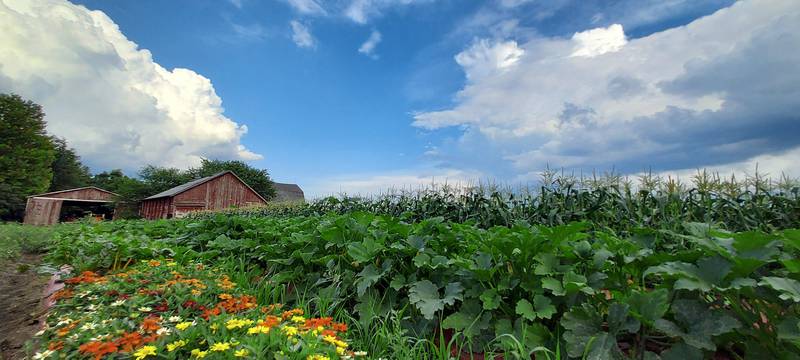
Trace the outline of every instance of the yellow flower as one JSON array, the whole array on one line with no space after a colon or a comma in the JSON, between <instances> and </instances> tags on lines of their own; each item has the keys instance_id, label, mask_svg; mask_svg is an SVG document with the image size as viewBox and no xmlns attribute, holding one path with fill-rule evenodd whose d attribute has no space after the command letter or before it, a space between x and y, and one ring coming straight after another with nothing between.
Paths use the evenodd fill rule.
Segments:
<instances>
[{"instance_id":1,"label":"yellow flower","mask_svg":"<svg viewBox=\"0 0 800 360\"><path fill-rule=\"evenodd\" d=\"M258 326L252 327L248 329L248 334L252 335L255 334L267 334L271 331L269 327L262 326Z\"/></svg>"},{"instance_id":2,"label":"yellow flower","mask_svg":"<svg viewBox=\"0 0 800 360\"><path fill-rule=\"evenodd\" d=\"M196 289L192 289L191 292L193 295L198 296L202 294L202 292Z\"/></svg>"},{"instance_id":3,"label":"yellow flower","mask_svg":"<svg viewBox=\"0 0 800 360\"><path fill-rule=\"evenodd\" d=\"M288 336L292 336L297 334L298 333L298 329L296 327L290 326L285 326L283 329L283 330Z\"/></svg>"},{"instance_id":4,"label":"yellow flower","mask_svg":"<svg viewBox=\"0 0 800 360\"><path fill-rule=\"evenodd\" d=\"M234 355L236 357L246 357L249 353L247 349L241 349L236 351L235 350Z\"/></svg>"},{"instance_id":5,"label":"yellow flower","mask_svg":"<svg viewBox=\"0 0 800 360\"><path fill-rule=\"evenodd\" d=\"M336 353L339 355L344 355L346 350L346 348L340 347L336 347Z\"/></svg>"},{"instance_id":6,"label":"yellow flower","mask_svg":"<svg viewBox=\"0 0 800 360\"><path fill-rule=\"evenodd\" d=\"M212 351L217 351L219 352L227 350L231 348L231 344L227 342L219 342L221 343L216 343L211 346L210 349Z\"/></svg>"},{"instance_id":7,"label":"yellow flower","mask_svg":"<svg viewBox=\"0 0 800 360\"><path fill-rule=\"evenodd\" d=\"M297 323L305 323L306 319L304 317L300 316L294 316L290 319L294 322Z\"/></svg>"},{"instance_id":8,"label":"yellow flower","mask_svg":"<svg viewBox=\"0 0 800 360\"><path fill-rule=\"evenodd\" d=\"M178 264L175 262L168 262L166 265L170 267L175 266Z\"/></svg>"},{"instance_id":9,"label":"yellow flower","mask_svg":"<svg viewBox=\"0 0 800 360\"><path fill-rule=\"evenodd\" d=\"M226 324L226 328L230 330L231 329L239 328L252 325L254 323L252 320L246 319L230 319L232 320L228 320Z\"/></svg>"},{"instance_id":10,"label":"yellow flower","mask_svg":"<svg viewBox=\"0 0 800 360\"><path fill-rule=\"evenodd\" d=\"M208 353L208 351L202 351L198 349L194 349L191 351L191 355L197 358L204 358Z\"/></svg>"},{"instance_id":11,"label":"yellow flower","mask_svg":"<svg viewBox=\"0 0 800 360\"><path fill-rule=\"evenodd\" d=\"M188 343L187 342L183 340L179 340L166 345L167 346L167 351L170 352L171 352L186 345Z\"/></svg>"},{"instance_id":12,"label":"yellow flower","mask_svg":"<svg viewBox=\"0 0 800 360\"><path fill-rule=\"evenodd\" d=\"M330 358L328 356L315 354L316 355L309 355L307 358L307 360L330 360Z\"/></svg>"},{"instance_id":13,"label":"yellow flower","mask_svg":"<svg viewBox=\"0 0 800 360\"><path fill-rule=\"evenodd\" d=\"M218 297L223 300L228 300L233 298L233 296L229 294L225 293L223 293L218 296Z\"/></svg>"},{"instance_id":14,"label":"yellow flower","mask_svg":"<svg viewBox=\"0 0 800 360\"><path fill-rule=\"evenodd\" d=\"M182 331L193 325L193 323L191 322L183 322L176 324L175 328Z\"/></svg>"},{"instance_id":15,"label":"yellow flower","mask_svg":"<svg viewBox=\"0 0 800 360\"><path fill-rule=\"evenodd\" d=\"M136 360L140 360L150 355L156 355L156 349L158 349L154 346L143 346L143 347L139 349L135 352L133 354Z\"/></svg>"}]
</instances>

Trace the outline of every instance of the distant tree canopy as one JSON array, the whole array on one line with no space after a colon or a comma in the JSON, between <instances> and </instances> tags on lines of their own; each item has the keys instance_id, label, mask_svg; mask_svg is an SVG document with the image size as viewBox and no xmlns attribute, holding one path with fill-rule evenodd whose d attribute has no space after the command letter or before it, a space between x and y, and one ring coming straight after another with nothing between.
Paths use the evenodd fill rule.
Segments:
<instances>
[{"instance_id":1,"label":"distant tree canopy","mask_svg":"<svg viewBox=\"0 0 800 360\"><path fill-rule=\"evenodd\" d=\"M26 197L35 194L45 192L49 189L53 174L52 166L56 153L52 142L45 129L44 113L41 106L14 94L0 94L0 217L7 219L20 217L25 207Z\"/></svg>"},{"instance_id":2,"label":"distant tree canopy","mask_svg":"<svg viewBox=\"0 0 800 360\"><path fill-rule=\"evenodd\" d=\"M48 191L57 191L87 186L89 185L91 177L88 167L82 164L79 157L72 148L68 146L66 140L61 138L53 137L52 142L54 146L56 155L51 167L54 175Z\"/></svg>"},{"instance_id":3,"label":"distant tree canopy","mask_svg":"<svg viewBox=\"0 0 800 360\"><path fill-rule=\"evenodd\" d=\"M41 106L14 94L0 94L0 219L22 219L28 196L49 191L63 190L91 185L116 193L119 197L117 214L126 217L137 217L139 200L190 181L228 170L232 171L264 198L270 199L277 195L267 170L255 168L241 161L210 160L203 159L200 166L186 170L149 165L139 170L139 179L127 176L119 168L91 175L88 167L83 164L75 150L69 147L65 139L49 136L46 131L45 115Z\"/></svg>"}]
</instances>

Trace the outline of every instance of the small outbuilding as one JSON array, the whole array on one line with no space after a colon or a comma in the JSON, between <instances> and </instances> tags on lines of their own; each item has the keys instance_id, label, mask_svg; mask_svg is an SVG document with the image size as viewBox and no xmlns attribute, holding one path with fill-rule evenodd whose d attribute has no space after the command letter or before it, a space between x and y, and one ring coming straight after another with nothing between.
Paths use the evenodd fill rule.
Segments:
<instances>
[{"instance_id":1,"label":"small outbuilding","mask_svg":"<svg viewBox=\"0 0 800 360\"><path fill-rule=\"evenodd\" d=\"M220 210L236 206L241 207L267 204L265 199L231 171L225 171L217 174L192 181L175 187L144 199L140 206L140 215L145 219L177 218L183 217L192 211L209 210Z\"/></svg>"},{"instance_id":2,"label":"small outbuilding","mask_svg":"<svg viewBox=\"0 0 800 360\"><path fill-rule=\"evenodd\" d=\"M276 195L273 201L278 202L304 202L304 194L301 188L296 184L277 183L273 183L274 187L276 191Z\"/></svg>"},{"instance_id":3,"label":"small outbuilding","mask_svg":"<svg viewBox=\"0 0 800 360\"><path fill-rule=\"evenodd\" d=\"M109 191L95 187L83 187L28 196L24 219L24 224L41 225L50 225L63 221L67 221L87 216L92 216L102 219L112 219L114 212L114 203L118 195Z\"/></svg>"}]
</instances>

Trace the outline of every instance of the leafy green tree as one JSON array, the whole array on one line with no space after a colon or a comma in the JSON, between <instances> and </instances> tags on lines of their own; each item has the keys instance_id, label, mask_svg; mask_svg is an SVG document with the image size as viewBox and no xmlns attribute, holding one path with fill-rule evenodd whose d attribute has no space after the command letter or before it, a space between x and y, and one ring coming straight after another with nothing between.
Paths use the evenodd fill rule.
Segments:
<instances>
[{"instance_id":1,"label":"leafy green tree","mask_svg":"<svg viewBox=\"0 0 800 360\"><path fill-rule=\"evenodd\" d=\"M270 199L276 196L276 192L274 188L273 183L266 169L258 169L251 166L242 161L234 160L231 161L203 159L200 168L192 168L187 171L195 179L213 175L225 171L232 171L264 198Z\"/></svg>"},{"instance_id":2,"label":"leafy green tree","mask_svg":"<svg viewBox=\"0 0 800 360\"><path fill-rule=\"evenodd\" d=\"M181 171L181 169L160 167L151 165L148 165L139 171L139 175L146 187L148 192L147 196L153 195L193 180L196 178L189 171Z\"/></svg>"},{"instance_id":3,"label":"leafy green tree","mask_svg":"<svg viewBox=\"0 0 800 360\"><path fill-rule=\"evenodd\" d=\"M65 139L53 137L52 142L55 148L56 155L52 165L53 179L50 185L49 191L56 191L86 186L89 184L91 176L89 172L89 168L81 163L80 158L73 149L69 147Z\"/></svg>"},{"instance_id":4,"label":"leafy green tree","mask_svg":"<svg viewBox=\"0 0 800 360\"><path fill-rule=\"evenodd\" d=\"M50 138L46 133L45 115L41 106L14 94L0 94L0 217L8 219L21 217L27 196L47 191L50 185L53 174L51 166L55 158L55 152Z\"/></svg>"},{"instance_id":5,"label":"leafy green tree","mask_svg":"<svg viewBox=\"0 0 800 360\"><path fill-rule=\"evenodd\" d=\"M135 178L128 177L119 168L114 170L101 172L101 173L93 175L89 184L115 193L119 195L116 205L116 216L122 218L134 218L138 217L138 204L140 200L150 195L150 191L147 185L143 182Z\"/></svg>"}]
</instances>

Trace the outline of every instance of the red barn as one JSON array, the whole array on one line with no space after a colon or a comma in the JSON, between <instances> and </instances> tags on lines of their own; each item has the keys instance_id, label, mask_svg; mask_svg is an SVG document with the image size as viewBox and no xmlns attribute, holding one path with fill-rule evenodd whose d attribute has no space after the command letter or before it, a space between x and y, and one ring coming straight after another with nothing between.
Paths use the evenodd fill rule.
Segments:
<instances>
[{"instance_id":1,"label":"red barn","mask_svg":"<svg viewBox=\"0 0 800 360\"><path fill-rule=\"evenodd\" d=\"M77 219L86 215L91 215L109 219L113 217L113 203L118 195L109 191L95 187L85 187L28 196L24 219L24 224L41 225L51 225L63 220Z\"/></svg>"},{"instance_id":2,"label":"red barn","mask_svg":"<svg viewBox=\"0 0 800 360\"><path fill-rule=\"evenodd\" d=\"M266 200L231 171L226 171L214 175L189 182L149 197L143 200L140 207L140 215L145 219L180 218L193 211L206 210L219 210L236 206L240 207L266 204Z\"/></svg>"}]
</instances>

